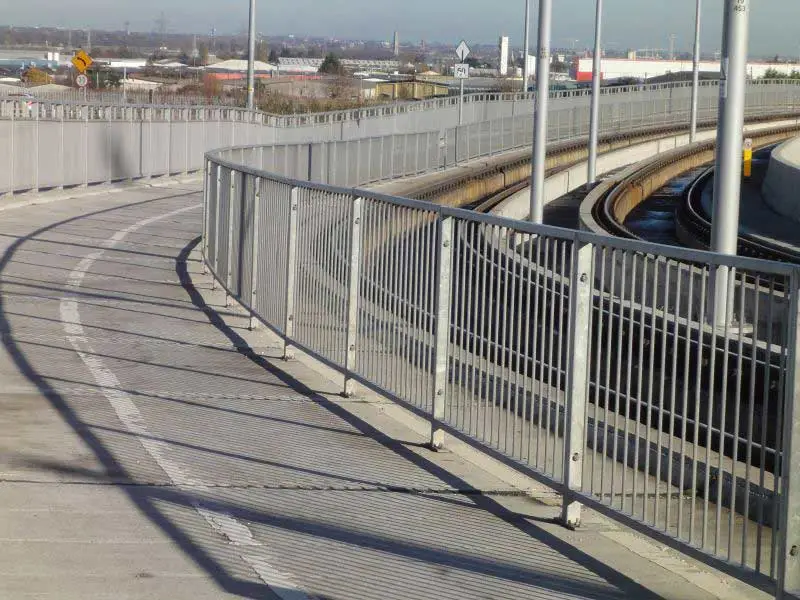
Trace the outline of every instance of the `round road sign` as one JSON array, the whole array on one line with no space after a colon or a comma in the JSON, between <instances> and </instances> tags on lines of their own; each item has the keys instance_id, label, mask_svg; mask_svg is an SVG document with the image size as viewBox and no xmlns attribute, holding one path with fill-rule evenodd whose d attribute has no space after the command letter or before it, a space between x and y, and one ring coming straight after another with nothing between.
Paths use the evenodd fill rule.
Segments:
<instances>
[{"instance_id":1,"label":"round road sign","mask_svg":"<svg viewBox=\"0 0 800 600\"><path fill-rule=\"evenodd\" d=\"M88 78L85 74L81 74L77 76L76 80L76 84L80 87L84 87L88 85Z\"/></svg>"}]
</instances>

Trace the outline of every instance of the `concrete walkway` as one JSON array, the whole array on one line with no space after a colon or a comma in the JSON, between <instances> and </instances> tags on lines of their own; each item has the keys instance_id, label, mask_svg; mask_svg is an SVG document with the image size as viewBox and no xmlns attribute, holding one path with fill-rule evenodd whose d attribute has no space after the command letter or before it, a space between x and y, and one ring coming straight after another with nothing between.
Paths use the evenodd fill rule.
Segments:
<instances>
[{"instance_id":1,"label":"concrete walkway","mask_svg":"<svg viewBox=\"0 0 800 600\"><path fill-rule=\"evenodd\" d=\"M277 339L247 331L246 316L224 307L224 295L212 291L195 254L201 221L199 185L192 180L163 187L137 186L1 212L0 224L0 324L4 351L0 359L0 598L121 599L317 598L321 599L506 598L759 598L765 596L587 511L586 525L573 533L553 523L559 505L552 493L492 464L454 441L438 455L425 449L426 426L389 402L364 394L348 401L333 395L339 387L302 362L281 362Z\"/></svg>"}]
</instances>

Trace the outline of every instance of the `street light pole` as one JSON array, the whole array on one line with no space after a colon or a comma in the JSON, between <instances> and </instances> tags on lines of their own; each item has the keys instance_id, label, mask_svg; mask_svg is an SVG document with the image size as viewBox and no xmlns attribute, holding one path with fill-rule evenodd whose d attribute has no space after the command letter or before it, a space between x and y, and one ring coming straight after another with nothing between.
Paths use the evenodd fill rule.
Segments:
<instances>
[{"instance_id":1,"label":"street light pole","mask_svg":"<svg viewBox=\"0 0 800 600\"><path fill-rule=\"evenodd\" d=\"M544 208L544 190L547 132L549 90L550 56L552 13L552 0L540 0L539 13L538 49L537 53L538 61L536 75L537 85L535 104L532 165L530 207L530 220L534 223L542 223Z\"/></svg>"},{"instance_id":2,"label":"street light pole","mask_svg":"<svg viewBox=\"0 0 800 600\"><path fill-rule=\"evenodd\" d=\"M599 111L601 80L602 76L601 51L602 20L603 0L596 0L595 39L594 48L591 105L588 162L587 185L595 183L597 176L597 160L599 137Z\"/></svg>"},{"instance_id":3,"label":"street light pole","mask_svg":"<svg viewBox=\"0 0 800 600\"><path fill-rule=\"evenodd\" d=\"M749 0L725 0L724 13L722 58L719 88L719 111L713 205L711 248L714 252L731 255L737 255L737 249L741 187L743 132L744 122L748 41ZM716 325L724 325L727 320L729 295L729 268L720 266L716 271L714 293L714 312Z\"/></svg>"},{"instance_id":4,"label":"street light pole","mask_svg":"<svg viewBox=\"0 0 800 600\"><path fill-rule=\"evenodd\" d=\"M530 79L529 64L528 58L529 52L529 40L530 18L530 6L531 0L525 0L524 38L523 65L523 93L527 93Z\"/></svg>"},{"instance_id":5,"label":"street light pole","mask_svg":"<svg viewBox=\"0 0 800 600\"><path fill-rule=\"evenodd\" d=\"M693 78L690 131L690 143L694 143L696 139L698 115L699 91L700 52L701 18L702 0L696 0L696 11L695 34L693 57Z\"/></svg>"},{"instance_id":6,"label":"street light pole","mask_svg":"<svg viewBox=\"0 0 800 600\"><path fill-rule=\"evenodd\" d=\"M255 22L256 0L250 0L249 27L249 45L248 60L247 83L247 110L254 110L255 71L254 67L255 59L255 54L256 30Z\"/></svg>"}]
</instances>

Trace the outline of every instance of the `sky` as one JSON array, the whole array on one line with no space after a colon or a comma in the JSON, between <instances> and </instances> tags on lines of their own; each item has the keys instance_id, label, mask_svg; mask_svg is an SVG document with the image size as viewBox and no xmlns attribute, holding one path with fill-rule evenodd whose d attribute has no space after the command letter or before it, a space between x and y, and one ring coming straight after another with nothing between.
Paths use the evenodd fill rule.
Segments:
<instances>
[{"instance_id":1,"label":"sky","mask_svg":"<svg viewBox=\"0 0 800 600\"><path fill-rule=\"evenodd\" d=\"M473 43L494 43L501 34L510 35L512 46L521 46L524 17L524 0L338 0L257 0L257 27L264 35L289 34L359 39L390 40L393 30L398 30L402 40L456 42L462 38ZM221 33L242 32L247 26L249 0L53 0L0 0L0 24L122 29L126 20L135 31L152 31L163 10L170 31L208 33L213 25ZM689 51L693 41L695 0L605 0L604 45L611 49L668 48L670 34L676 34L676 49ZM762 56L800 56L800 0L751 0L750 54ZM553 47L566 47L588 47L592 45L595 1L591 0L554 0ZM703 0L703 47L708 52L718 51L720 44L723 0ZM539 0L532 0L532 48L536 37L536 18Z\"/></svg>"}]
</instances>

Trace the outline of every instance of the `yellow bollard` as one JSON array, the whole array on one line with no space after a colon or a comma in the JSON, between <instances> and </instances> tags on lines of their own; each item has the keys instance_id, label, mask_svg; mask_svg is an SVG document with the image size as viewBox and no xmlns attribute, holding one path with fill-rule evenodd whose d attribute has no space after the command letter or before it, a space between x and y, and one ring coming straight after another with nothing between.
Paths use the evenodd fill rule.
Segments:
<instances>
[{"instance_id":1,"label":"yellow bollard","mask_svg":"<svg viewBox=\"0 0 800 600\"><path fill-rule=\"evenodd\" d=\"M743 149L743 176L746 178L750 178L752 174L752 166L753 148L753 144L752 139L748 138L744 140Z\"/></svg>"}]
</instances>

